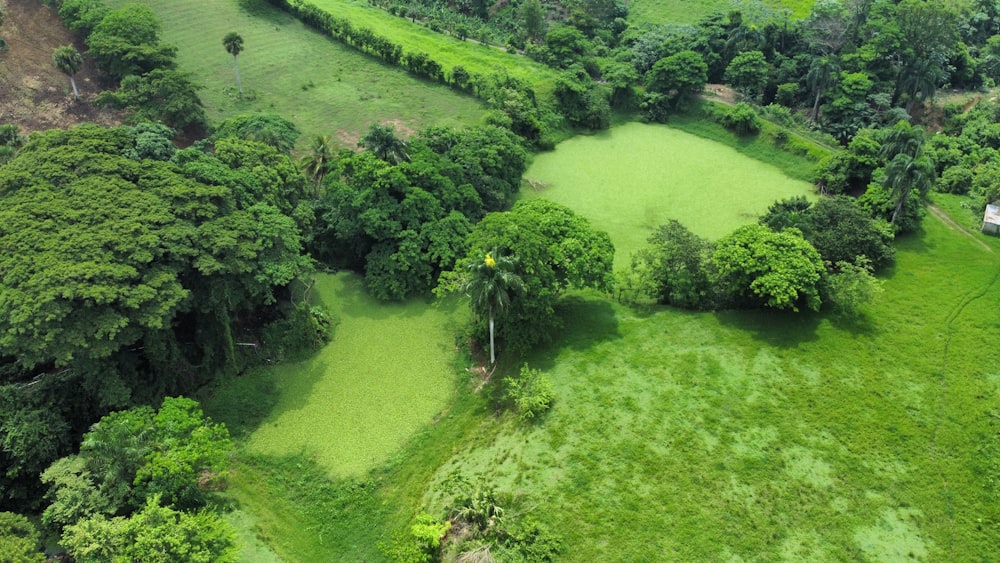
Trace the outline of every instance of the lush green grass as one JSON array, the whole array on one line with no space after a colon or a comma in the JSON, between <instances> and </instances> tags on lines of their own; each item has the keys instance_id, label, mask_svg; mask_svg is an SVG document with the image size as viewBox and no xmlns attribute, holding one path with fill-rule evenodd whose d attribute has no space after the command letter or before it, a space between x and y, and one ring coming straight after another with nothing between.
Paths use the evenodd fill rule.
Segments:
<instances>
[{"instance_id":1,"label":"lush green grass","mask_svg":"<svg viewBox=\"0 0 1000 563\"><path fill-rule=\"evenodd\" d=\"M248 439L249 452L280 456L304 452L312 457L333 476L359 476L380 464L407 442L414 432L448 407L453 391L452 365L460 313L454 304L435 307L419 299L400 304L379 304L365 292L361 278L350 274L319 275L314 290L316 298L330 309L337 322L333 341L318 353L301 362L285 363L272 367L278 401L268 416Z\"/></svg>"},{"instance_id":2,"label":"lush green grass","mask_svg":"<svg viewBox=\"0 0 1000 563\"><path fill-rule=\"evenodd\" d=\"M690 313L661 308L633 310L591 294L571 296L563 309L568 330L555 345L532 356L529 363L544 370L557 387L557 404L540 424L519 428L510 417L496 423L492 440L459 452L438 471L439 479L454 471L486 477L564 537L564 561L708 561L735 560L798 561L971 561L996 551L996 491L983 471L993 463L980 452L997 451L995 411L1000 384L992 345L1000 336L995 312L1000 304L999 257L928 217L923 233L901 240L898 261L881 300L858 319L757 312Z\"/></svg>"},{"instance_id":3,"label":"lush green grass","mask_svg":"<svg viewBox=\"0 0 1000 563\"><path fill-rule=\"evenodd\" d=\"M634 22L659 24L668 23L695 23L707 15L720 12L726 13L738 7L740 3L733 0L632 0L629 5L629 19ZM803 18L808 17L815 0L763 0L763 4L769 8L776 9L786 8L790 10L793 18Z\"/></svg>"},{"instance_id":4,"label":"lush green grass","mask_svg":"<svg viewBox=\"0 0 1000 563\"><path fill-rule=\"evenodd\" d=\"M610 233L616 245L616 265L626 266L631 254L645 245L646 239L655 227L676 218L700 236L716 239L755 219L774 201L798 195L813 196L811 184L788 178L777 168L746 156L729 147L667 126L630 123L587 137L579 136L559 144L555 151L537 155L525 175L534 185L545 184L541 189L522 188L523 197L541 197L567 205L591 220L595 226Z\"/></svg>"},{"instance_id":5,"label":"lush green grass","mask_svg":"<svg viewBox=\"0 0 1000 563\"><path fill-rule=\"evenodd\" d=\"M205 87L200 93L210 118L215 120L243 113L261 111L276 113L296 123L304 134L299 143L305 145L314 134L329 134L345 146L352 147L371 123L391 121L406 133L434 125L462 126L477 123L485 113L482 105L471 97L459 94L444 86L417 79L400 69L382 63L313 31L293 18L260 0L140 0L155 10L163 25L162 40L177 46L180 67L194 74L197 81ZM254 100L237 97L232 57L222 47L222 38L228 31L237 31L244 39L245 51L238 56L244 92L254 94ZM125 4L127 0L107 0L110 7Z\"/></svg>"},{"instance_id":6,"label":"lush green grass","mask_svg":"<svg viewBox=\"0 0 1000 563\"><path fill-rule=\"evenodd\" d=\"M315 5L339 17L348 19L356 27L367 27L401 45L405 52L424 52L440 63L447 74L456 65L461 65L470 72L484 74L492 72L498 67L504 68L511 75L525 80L532 84L538 94L546 95L554 89L555 71L526 57L513 55L500 49L462 40L432 31L407 19L394 16L361 0L309 0Z\"/></svg>"}]
</instances>

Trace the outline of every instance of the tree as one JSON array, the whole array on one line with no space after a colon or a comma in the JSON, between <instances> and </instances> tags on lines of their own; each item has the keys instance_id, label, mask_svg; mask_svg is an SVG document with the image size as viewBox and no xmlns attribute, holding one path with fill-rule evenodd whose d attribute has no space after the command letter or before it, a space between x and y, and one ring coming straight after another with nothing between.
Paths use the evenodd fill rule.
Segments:
<instances>
[{"instance_id":1,"label":"tree","mask_svg":"<svg viewBox=\"0 0 1000 563\"><path fill-rule=\"evenodd\" d=\"M506 315L515 294L523 292L525 288L523 280L515 273L517 264L516 259L503 255L497 251L486 254L482 263L470 262L466 264L468 276L462 289L470 297L473 311L475 315L488 318L490 339L490 365L495 364L495 317Z\"/></svg>"},{"instance_id":2,"label":"tree","mask_svg":"<svg viewBox=\"0 0 1000 563\"><path fill-rule=\"evenodd\" d=\"M761 51L748 51L736 55L727 67L725 72L726 80L746 97L755 99L760 96L767 82L770 66Z\"/></svg>"},{"instance_id":3,"label":"tree","mask_svg":"<svg viewBox=\"0 0 1000 563\"><path fill-rule=\"evenodd\" d=\"M855 263L860 257L874 272L891 264L894 257L893 241L894 237L892 226L886 220L873 218L867 211L859 206L854 198L842 195L823 198L811 205L803 196L775 202L760 220L760 224L778 232L791 227L801 230L803 237L813 245L830 268L841 262Z\"/></svg>"},{"instance_id":4,"label":"tree","mask_svg":"<svg viewBox=\"0 0 1000 563\"><path fill-rule=\"evenodd\" d=\"M174 563L180 561L195 563L228 563L237 561L238 555L235 531L219 515L209 512L187 513L177 511L159 504L160 499L155 496L148 499L140 511L128 518L120 517L109 519L99 515L82 521L65 529L60 542L78 563L105 563L109 561L141 561L149 563Z\"/></svg>"},{"instance_id":5,"label":"tree","mask_svg":"<svg viewBox=\"0 0 1000 563\"><path fill-rule=\"evenodd\" d=\"M141 75L130 75L123 78L118 91L106 91L101 93L95 102L99 105L129 110L148 120L161 121L176 129L205 125L207 121L203 105L197 93L201 86L192 81L192 75L182 71L164 68L159 68Z\"/></svg>"},{"instance_id":6,"label":"tree","mask_svg":"<svg viewBox=\"0 0 1000 563\"><path fill-rule=\"evenodd\" d=\"M334 158L333 152L331 146L332 140L329 135L316 135L310 145L308 152L304 155L300 161L300 165L307 176L315 183L317 197L319 194L323 179L329 170Z\"/></svg>"},{"instance_id":7,"label":"tree","mask_svg":"<svg viewBox=\"0 0 1000 563\"><path fill-rule=\"evenodd\" d=\"M47 559L41 550L42 543L40 534L33 524L24 516L9 512L0 512L0 561L7 563L44 563Z\"/></svg>"},{"instance_id":8,"label":"tree","mask_svg":"<svg viewBox=\"0 0 1000 563\"><path fill-rule=\"evenodd\" d=\"M933 161L925 156L913 157L905 153L895 155L886 167L884 185L890 191L896 204L889 222L895 225L898 217L908 199L914 187L922 200L934 184L935 172Z\"/></svg>"},{"instance_id":9,"label":"tree","mask_svg":"<svg viewBox=\"0 0 1000 563\"><path fill-rule=\"evenodd\" d=\"M696 52L688 50L680 52L657 61L645 78L647 90L669 95L673 106L680 107L688 100L701 92L707 82L708 74L708 67L701 56Z\"/></svg>"},{"instance_id":10,"label":"tree","mask_svg":"<svg viewBox=\"0 0 1000 563\"><path fill-rule=\"evenodd\" d=\"M406 142L396 136L394 127L390 125L372 124L357 145L370 151L383 161L394 164L409 160Z\"/></svg>"},{"instance_id":11,"label":"tree","mask_svg":"<svg viewBox=\"0 0 1000 563\"><path fill-rule=\"evenodd\" d=\"M211 137L213 141L229 137L259 142L269 145L285 154L289 154L295 145L300 133L295 124L279 115L270 113L252 113L239 115L223 120L216 125Z\"/></svg>"},{"instance_id":12,"label":"tree","mask_svg":"<svg viewBox=\"0 0 1000 563\"><path fill-rule=\"evenodd\" d=\"M838 60L833 56L828 55L815 58L810 66L806 79L807 84L815 93L815 97L812 114L812 118L814 121L818 120L820 107L820 103L823 93L829 88L835 85L840 72Z\"/></svg>"},{"instance_id":13,"label":"tree","mask_svg":"<svg viewBox=\"0 0 1000 563\"><path fill-rule=\"evenodd\" d=\"M936 172L933 161L924 155L925 136L922 128L913 126L905 121L899 121L895 126L885 132L879 154L886 164L883 186L891 192L895 205L890 221L894 225L907 200L914 187L922 200L934 184Z\"/></svg>"},{"instance_id":14,"label":"tree","mask_svg":"<svg viewBox=\"0 0 1000 563\"><path fill-rule=\"evenodd\" d=\"M226 34L222 41L226 51L233 56L236 78L239 94L242 95L242 89L238 65L238 56L243 50L243 39L237 32L233 31Z\"/></svg>"},{"instance_id":15,"label":"tree","mask_svg":"<svg viewBox=\"0 0 1000 563\"><path fill-rule=\"evenodd\" d=\"M526 288L509 305L505 322L495 329L509 351L524 352L536 343L549 339L561 323L555 312L555 306L562 292L575 288L589 288L609 292L614 282L613 267L614 248L608 235L591 227L588 221L562 206L543 199L519 200L510 211L489 214L475 226L468 238L468 253L454 268L441 274L437 293L444 294L461 290L468 271L483 260L485 255L494 251L507 255L517 255L517 273ZM488 318L478 318L475 329L477 337L485 341L488 331Z\"/></svg>"},{"instance_id":16,"label":"tree","mask_svg":"<svg viewBox=\"0 0 1000 563\"><path fill-rule=\"evenodd\" d=\"M545 10L539 0L528 0L519 7L519 14L524 26L525 33L528 40L538 43L545 35Z\"/></svg>"},{"instance_id":17,"label":"tree","mask_svg":"<svg viewBox=\"0 0 1000 563\"><path fill-rule=\"evenodd\" d=\"M820 285L825 269L819 253L793 227L777 233L761 225L748 225L738 229L718 242L713 256L718 272L718 282L736 298L738 304L763 305L767 307L797 311L802 305L817 312L821 306Z\"/></svg>"},{"instance_id":18,"label":"tree","mask_svg":"<svg viewBox=\"0 0 1000 563\"><path fill-rule=\"evenodd\" d=\"M713 267L711 263L712 243L697 236L676 220L671 220L668 224L659 226L648 239L649 246L633 257L632 270L639 272L649 272L651 296L659 302L685 308L706 309L715 305L711 276Z\"/></svg>"},{"instance_id":19,"label":"tree","mask_svg":"<svg viewBox=\"0 0 1000 563\"><path fill-rule=\"evenodd\" d=\"M107 13L100 21L86 40L89 47L88 54L97 64L101 70L114 80L121 80L128 75L139 75L158 69L172 69L175 65L176 47L160 45L159 40L160 23L152 9L147 6L139 4L127 4L121 8Z\"/></svg>"},{"instance_id":20,"label":"tree","mask_svg":"<svg viewBox=\"0 0 1000 563\"><path fill-rule=\"evenodd\" d=\"M75 79L75 74L82 68L83 62L82 57L73 45L66 45L56 48L53 54L53 61L58 70L69 76L74 95L74 100L79 100L80 98Z\"/></svg>"}]
</instances>

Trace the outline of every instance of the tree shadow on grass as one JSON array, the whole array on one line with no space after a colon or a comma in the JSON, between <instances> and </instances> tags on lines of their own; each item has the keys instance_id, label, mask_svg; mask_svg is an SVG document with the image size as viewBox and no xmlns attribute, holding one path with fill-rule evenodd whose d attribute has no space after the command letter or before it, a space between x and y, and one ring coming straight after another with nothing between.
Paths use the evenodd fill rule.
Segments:
<instances>
[{"instance_id":1,"label":"tree shadow on grass","mask_svg":"<svg viewBox=\"0 0 1000 563\"><path fill-rule=\"evenodd\" d=\"M818 340L817 329L823 319L822 315L809 311L796 313L788 311L764 310L731 310L714 313L721 325L745 331L752 335L755 339L782 348L792 348L806 342Z\"/></svg>"},{"instance_id":2,"label":"tree shadow on grass","mask_svg":"<svg viewBox=\"0 0 1000 563\"><path fill-rule=\"evenodd\" d=\"M616 311L607 298L596 293L574 293L563 297L557 304L555 309L563 324L563 328L554 335L551 344L539 348L527 358L532 368L547 370L553 368L560 349L567 348L578 351L586 350L597 344L621 338Z\"/></svg>"},{"instance_id":3,"label":"tree shadow on grass","mask_svg":"<svg viewBox=\"0 0 1000 563\"><path fill-rule=\"evenodd\" d=\"M274 6L270 4L265 0L239 0L238 4L241 10L250 16L278 25L286 25L295 21L293 17Z\"/></svg>"}]
</instances>

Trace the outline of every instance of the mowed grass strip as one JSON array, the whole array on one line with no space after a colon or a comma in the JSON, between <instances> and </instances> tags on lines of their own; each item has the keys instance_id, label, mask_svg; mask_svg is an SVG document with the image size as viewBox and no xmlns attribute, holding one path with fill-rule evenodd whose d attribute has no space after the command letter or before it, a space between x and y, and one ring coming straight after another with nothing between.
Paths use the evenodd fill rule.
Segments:
<instances>
[{"instance_id":1,"label":"mowed grass strip","mask_svg":"<svg viewBox=\"0 0 1000 563\"><path fill-rule=\"evenodd\" d=\"M495 439L458 453L437 472L442 480L454 471L482 478L520 499L521 508L554 528L564 539L563 561L712 561L735 560L794 561L972 561L995 551L996 530L980 524L998 517L985 451L998 451L995 414L1000 384L991 343L1000 338L995 312L1000 303L998 256L928 216L924 232L901 240L897 266L881 299L858 318L766 312L693 313L662 308L635 311L593 294L571 296L562 308L568 329L554 346L529 358L529 364L544 370L557 388L554 408L541 422L526 428L507 418L498 423Z\"/></svg>"},{"instance_id":2,"label":"mowed grass strip","mask_svg":"<svg viewBox=\"0 0 1000 563\"><path fill-rule=\"evenodd\" d=\"M472 73L487 74L493 72L499 67L505 69L512 76L525 80L531 84L539 95L548 95L554 89L556 71L529 58L508 53L500 49L434 32L407 19L394 16L385 11L358 0L308 0L314 5L338 17L347 19L356 27L366 27L402 46L406 53L424 52L442 65L446 73L459 64Z\"/></svg>"},{"instance_id":3,"label":"mowed grass strip","mask_svg":"<svg viewBox=\"0 0 1000 563\"><path fill-rule=\"evenodd\" d=\"M156 11L163 25L162 40L178 47L178 61L181 68L192 73L204 89L199 92L211 120L217 120L243 113L256 112L276 113L294 122L303 133L298 145L306 146L314 134L331 135L342 145L353 148L370 123L393 122L404 135L434 125L459 127L479 123L485 112L481 102L441 85L418 79L401 69L387 65L317 33L290 16L262 1L216 0L209 2L198 0L139 0ZM233 60L222 45L222 37L231 30L240 33L244 40L244 50L238 57L243 90L251 96L241 99L237 94ZM127 0L108 0L108 6L115 7L127 4Z\"/></svg>"},{"instance_id":4,"label":"mowed grass strip","mask_svg":"<svg viewBox=\"0 0 1000 563\"><path fill-rule=\"evenodd\" d=\"M314 291L317 298L332 311L337 323L333 341L316 354L300 362L283 363L272 368L279 401L248 439L249 452L278 456L306 453L334 477L356 477L383 463L424 425L429 423L453 400L455 337L462 314L455 303L438 307L419 299L400 304L382 304L369 297L359 276L345 273L336 275L318 274Z\"/></svg>"},{"instance_id":5,"label":"mowed grass strip","mask_svg":"<svg viewBox=\"0 0 1000 563\"><path fill-rule=\"evenodd\" d=\"M773 166L743 155L729 147L667 126L631 123L589 136L579 136L559 144L555 151L537 155L524 176L529 180L522 190L522 198L542 197L566 205L591 220L594 226L609 233L616 246L616 267L628 265L630 255L644 246L649 235L656 227L676 219L701 236L717 240L737 227L754 221L776 200L799 195L814 197L811 184L789 178Z\"/></svg>"},{"instance_id":6,"label":"mowed grass strip","mask_svg":"<svg viewBox=\"0 0 1000 563\"><path fill-rule=\"evenodd\" d=\"M654 24L677 23L682 23L692 24L711 14L720 13L726 14L733 10L740 9L740 3L733 0L632 0L629 5L629 20L635 23L650 23ZM774 10L788 9L792 17L796 19L807 18L816 0L763 0L763 5Z\"/></svg>"}]
</instances>

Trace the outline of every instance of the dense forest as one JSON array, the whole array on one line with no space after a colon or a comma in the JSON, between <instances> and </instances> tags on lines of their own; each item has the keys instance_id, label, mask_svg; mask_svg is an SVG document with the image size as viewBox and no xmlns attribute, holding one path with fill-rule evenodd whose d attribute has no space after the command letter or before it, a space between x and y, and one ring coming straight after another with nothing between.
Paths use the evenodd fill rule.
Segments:
<instances>
[{"instance_id":1,"label":"dense forest","mask_svg":"<svg viewBox=\"0 0 1000 563\"><path fill-rule=\"evenodd\" d=\"M371 296L384 302L457 294L468 298L473 316L464 331L492 375L499 354L509 373L493 382L493 406L532 420L554 400L550 383L519 360L561 334L560 300L573 290L591 290L631 303L656 303L698 311L766 310L854 316L877 297L896 257L895 240L920 231L929 192L960 194L977 214L1000 197L1000 104L986 95L1000 79L1000 0L817 0L805 19L749 1L691 24L635 22L621 0L371 1L370 5L438 33L504 50L512 66L483 73L444 63L304 0L267 0L307 25L373 58L482 101L488 111L480 125L406 132L375 122L348 147L328 137L302 138L292 117L259 112L210 121L192 73L177 63L178 47L163 42L157 13L142 3L112 8L102 0L46 0L87 48L59 47L51 61L71 82L74 101L121 111L125 122L25 133L17 123L0 123L0 554L0 561L44 561L41 537L77 561L236 561L240 550L222 499L234 446L227 426L209 419L189 396L248 370L321 347L336 331L330 311L309 298L316 271L357 271ZM775 201L763 216L715 241L676 221L653 227L648 244L616 272L612 238L565 205L518 197L532 154L554 148L559 141L633 119L666 124L684 117L720 124L737 142L754 137L811 161L818 198ZM398 561L427 561L490 549L499 561L550 561L569 548L530 515L502 518L504 498L456 477L446 518L420 513L403 531L381 545L383 556ZM82 102L75 78L85 58L100 70L102 91ZM554 79L541 88L512 70L528 59L548 67ZM218 51L232 56L238 82L243 37L220 28ZM465 534L445 550L440 543L453 526ZM963 93L957 102L937 103L942 92ZM711 95L725 88L735 93L731 101Z\"/></svg>"}]
</instances>

